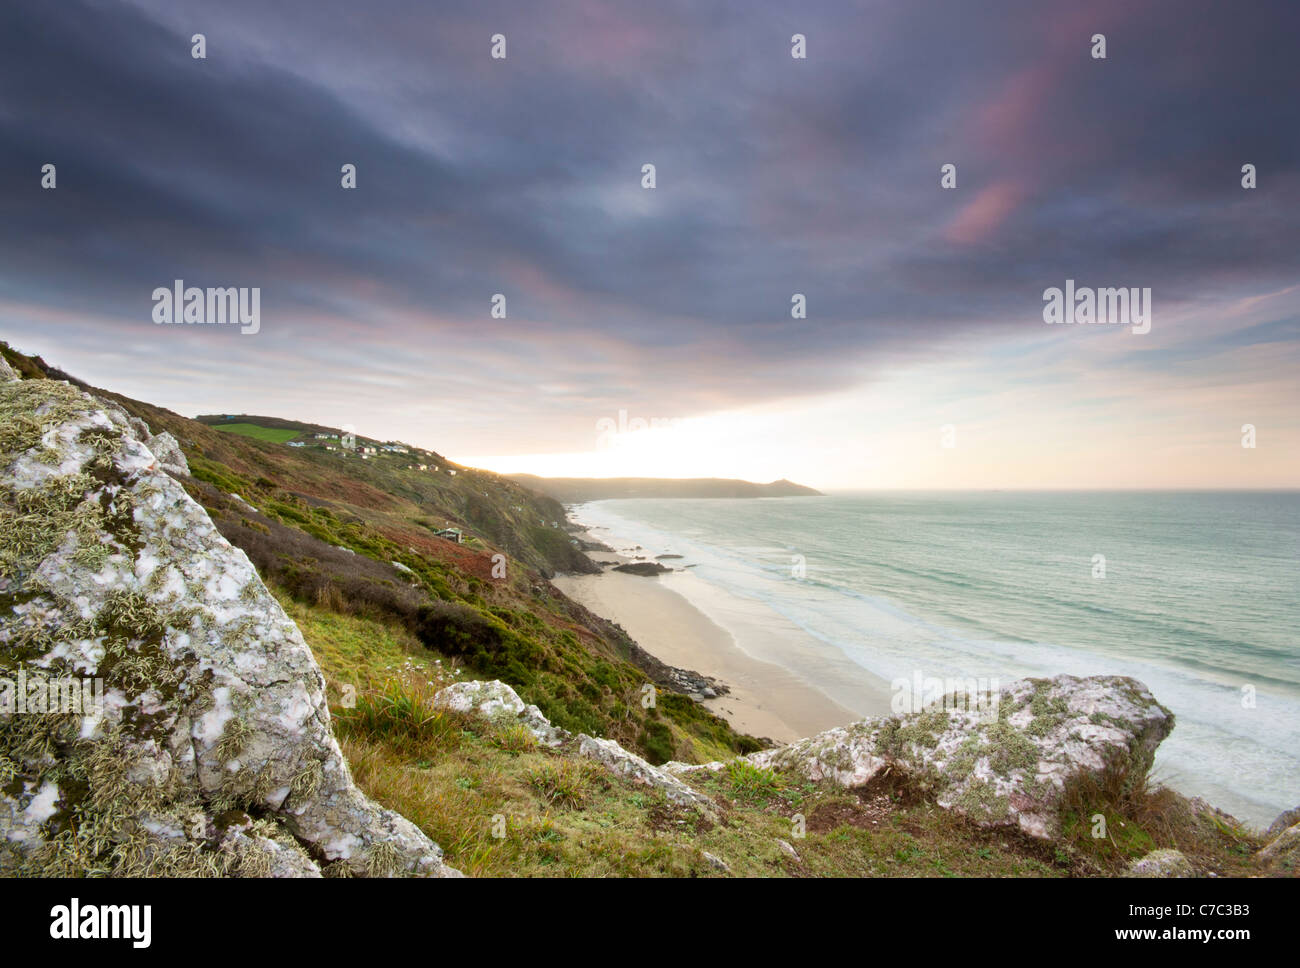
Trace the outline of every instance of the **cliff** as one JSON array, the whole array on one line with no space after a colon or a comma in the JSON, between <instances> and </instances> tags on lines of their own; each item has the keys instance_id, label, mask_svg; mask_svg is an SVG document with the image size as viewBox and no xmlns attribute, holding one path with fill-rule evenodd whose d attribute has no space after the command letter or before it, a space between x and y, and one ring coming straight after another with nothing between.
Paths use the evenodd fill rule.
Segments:
<instances>
[{"instance_id":1,"label":"cliff","mask_svg":"<svg viewBox=\"0 0 1300 968\"><path fill-rule=\"evenodd\" d=\"M152 436L128 415L63 382L17 379L0 372L0 462L6 468L1 502L0 666L7 681L25 684L0 729L5 785L0 797L0 872L47 875L235 875L319 876L322 870L358 875L406 872L430 876L459 873L443 865L439 848L406 819L377 805L357 789L332 733L323 676L303 638L242 553L229 544L146 444Z\"/></svg>"},{"instance_id":2,"label":"cliff","mask_svg":"<svg viewBox=\"0 0 1300 968\"><path fill-rule=\"evenodd\" d=\"M820 492L784 479L766 484L737 480L706 478L694 479L643 478L545 478L524 474L514 474L510 479L565 504L576 504L594 500L628 498L743 498L820 496Z\"/></svg>"},{"instance_id":3,"label":"cliff","mask_svg":"<svg viewBox=\"0 0 1300 968\"><path fill-rule=\"evenodd\" d=\"M1175 721L1141 683L1113 676L1013 682L974 711L958 705L852 724L776 749L737 734L683 694L682 672L653 661L621 632L565 599L524 556L550 561L546 547L502 522L502 545L483 535L477 548L418 533L425 482L412 471L296 454L261 440L236 440L153 407L48 377L58 372L0 345L0 430L0 874L247 876L661 875L684 876L1161 876L1294 874L1300 832L1291 813L1264 834L1150 781L1150 760ZM488 509L521 502L519 485L466 472ZM443 503L465 495L448 481Z\"/></svg>"}]
</instances>

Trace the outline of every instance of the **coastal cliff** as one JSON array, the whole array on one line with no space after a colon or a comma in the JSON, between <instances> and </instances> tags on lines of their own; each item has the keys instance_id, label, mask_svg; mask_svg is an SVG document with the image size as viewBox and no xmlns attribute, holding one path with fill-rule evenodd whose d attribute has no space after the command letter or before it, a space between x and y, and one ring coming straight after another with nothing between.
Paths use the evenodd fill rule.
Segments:
<instances>
[{"instance_id":1,"label":"coastal cliff","mask_svg":"<svg viewBox=\"0 0 1300 968\"><path fill-rule=\"evenodd\" d=\"M784 479L764 484L740 480L708 478L691 479L637 478L546 478L523 474L508 475L514 481L566 504L576 504L595 500L629 498L727 498L806 497L822 496L819 491Z\"/></svg>"},{"instance_id":2,"label":"coastal cliff","mask_svg":"<svg viewBox=\"0 0 1300 968\"><path fill-rule=\"evenodd\" d=\"M6 347L0 370L0 680L0 873L133 876L780 875L1121 875L1294 874L1300 830L1289 815L1264 834L1150 782L1150 761L1175 719L1140 682L1118 677L1023 679L980 701L853 723L786 746L763 748L693 702L682 672L654 661L617 629L566 599L548 582L543 569L570 554L530 530L536 509L517 485L467 473L407 506L380 467L336 463L324 484L309 473L324 457L285 456L265 441L233 441L180 417L73 384ZM478 491L481 520L518 505L519 530L501 541L481 531L472 545L414 531L409 517L452 511L464 488ZM99 683L88 708L52 708L54 693L36 683Z\"/></svg>"},{"instance_id":3,"label":"coastal cliff","mask_svg":"<svg viewBox=\"0 0 1300 968\"><path fill-rule=\"evenodd\" d=\"M0 872L72 876L92 875L193 876L205 874L319 876L323 870L355 875L401 873L442 876L459 873L441 863L441 850L405 818L374 803L356 788L331 729L323 677L299 631L264 585L245 555L230 545L170 473L187 470L170 437L159 440L126 414L65 383L48 380L18 381L7 367L0 374L0 462L4 463L0 596L0 666L7 680L29 685L0 726L5 791L0 794ZM66 708L51 693L98 680L97 687Z\"/></svg>"}]
</instances>

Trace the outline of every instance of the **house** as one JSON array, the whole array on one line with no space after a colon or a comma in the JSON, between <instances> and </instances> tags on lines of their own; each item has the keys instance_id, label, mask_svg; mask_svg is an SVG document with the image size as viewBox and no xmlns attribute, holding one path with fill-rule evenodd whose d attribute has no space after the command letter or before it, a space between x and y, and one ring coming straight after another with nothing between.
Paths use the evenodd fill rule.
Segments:
<instances>
[{"instance_id":1,"label":"house","mask_svg":"<svg viewBox=\"0 0 1300 968\"><path fill-rule=\"evenodd\" d=\"M462 534L460 530L448 528L437 531L436 536L453 541L458 544L462 543Z\"/></svg>"}]
</instances>

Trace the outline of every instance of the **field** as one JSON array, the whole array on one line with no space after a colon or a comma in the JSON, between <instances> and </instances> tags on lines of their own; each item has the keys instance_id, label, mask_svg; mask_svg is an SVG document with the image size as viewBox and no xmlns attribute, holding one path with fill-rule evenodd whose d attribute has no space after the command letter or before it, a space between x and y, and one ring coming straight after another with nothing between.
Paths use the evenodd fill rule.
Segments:
<instances>
[{"instance_id":1,"label":"field","mask_svg":"<svg viewBox=\"0 0 1300 968\"><path fill-rule=\"evenodd\" d=\"M289 429L276 429L263 427L248 423L214 424L213 429L225 432L233 433L275 443L283 443L300 436L300 431Z\"/></svg>"}]
</instances>

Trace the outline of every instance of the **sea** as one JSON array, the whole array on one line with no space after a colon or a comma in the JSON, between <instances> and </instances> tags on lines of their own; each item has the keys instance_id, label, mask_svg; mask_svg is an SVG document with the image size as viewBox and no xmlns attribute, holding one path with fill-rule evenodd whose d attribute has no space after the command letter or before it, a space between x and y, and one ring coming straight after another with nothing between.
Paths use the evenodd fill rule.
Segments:
<instances>
[{"instance_id":1,"label":"sea","mask_svg":"<svg viewBox=\"0 0 1300 968\"><path fill-rule=\"evenodd\" d=\"M1002 684L1027 676L1115 674L1137 677L1176 715L1176 728L1159 748L1153 778L1190 796L1200 796L1256 827L1300 803L1300 492L870 492L794 498L605 500L575 506L571 516L617 550L663 561L684 574L669 584L725 627L736 614L752 623L796 625L823 655L810 657L806 644L786 657L765 653L854 711L867 712L833 671L846 659L886 683L917 676L990 680Z\"/></svg>"}]
</instances>

